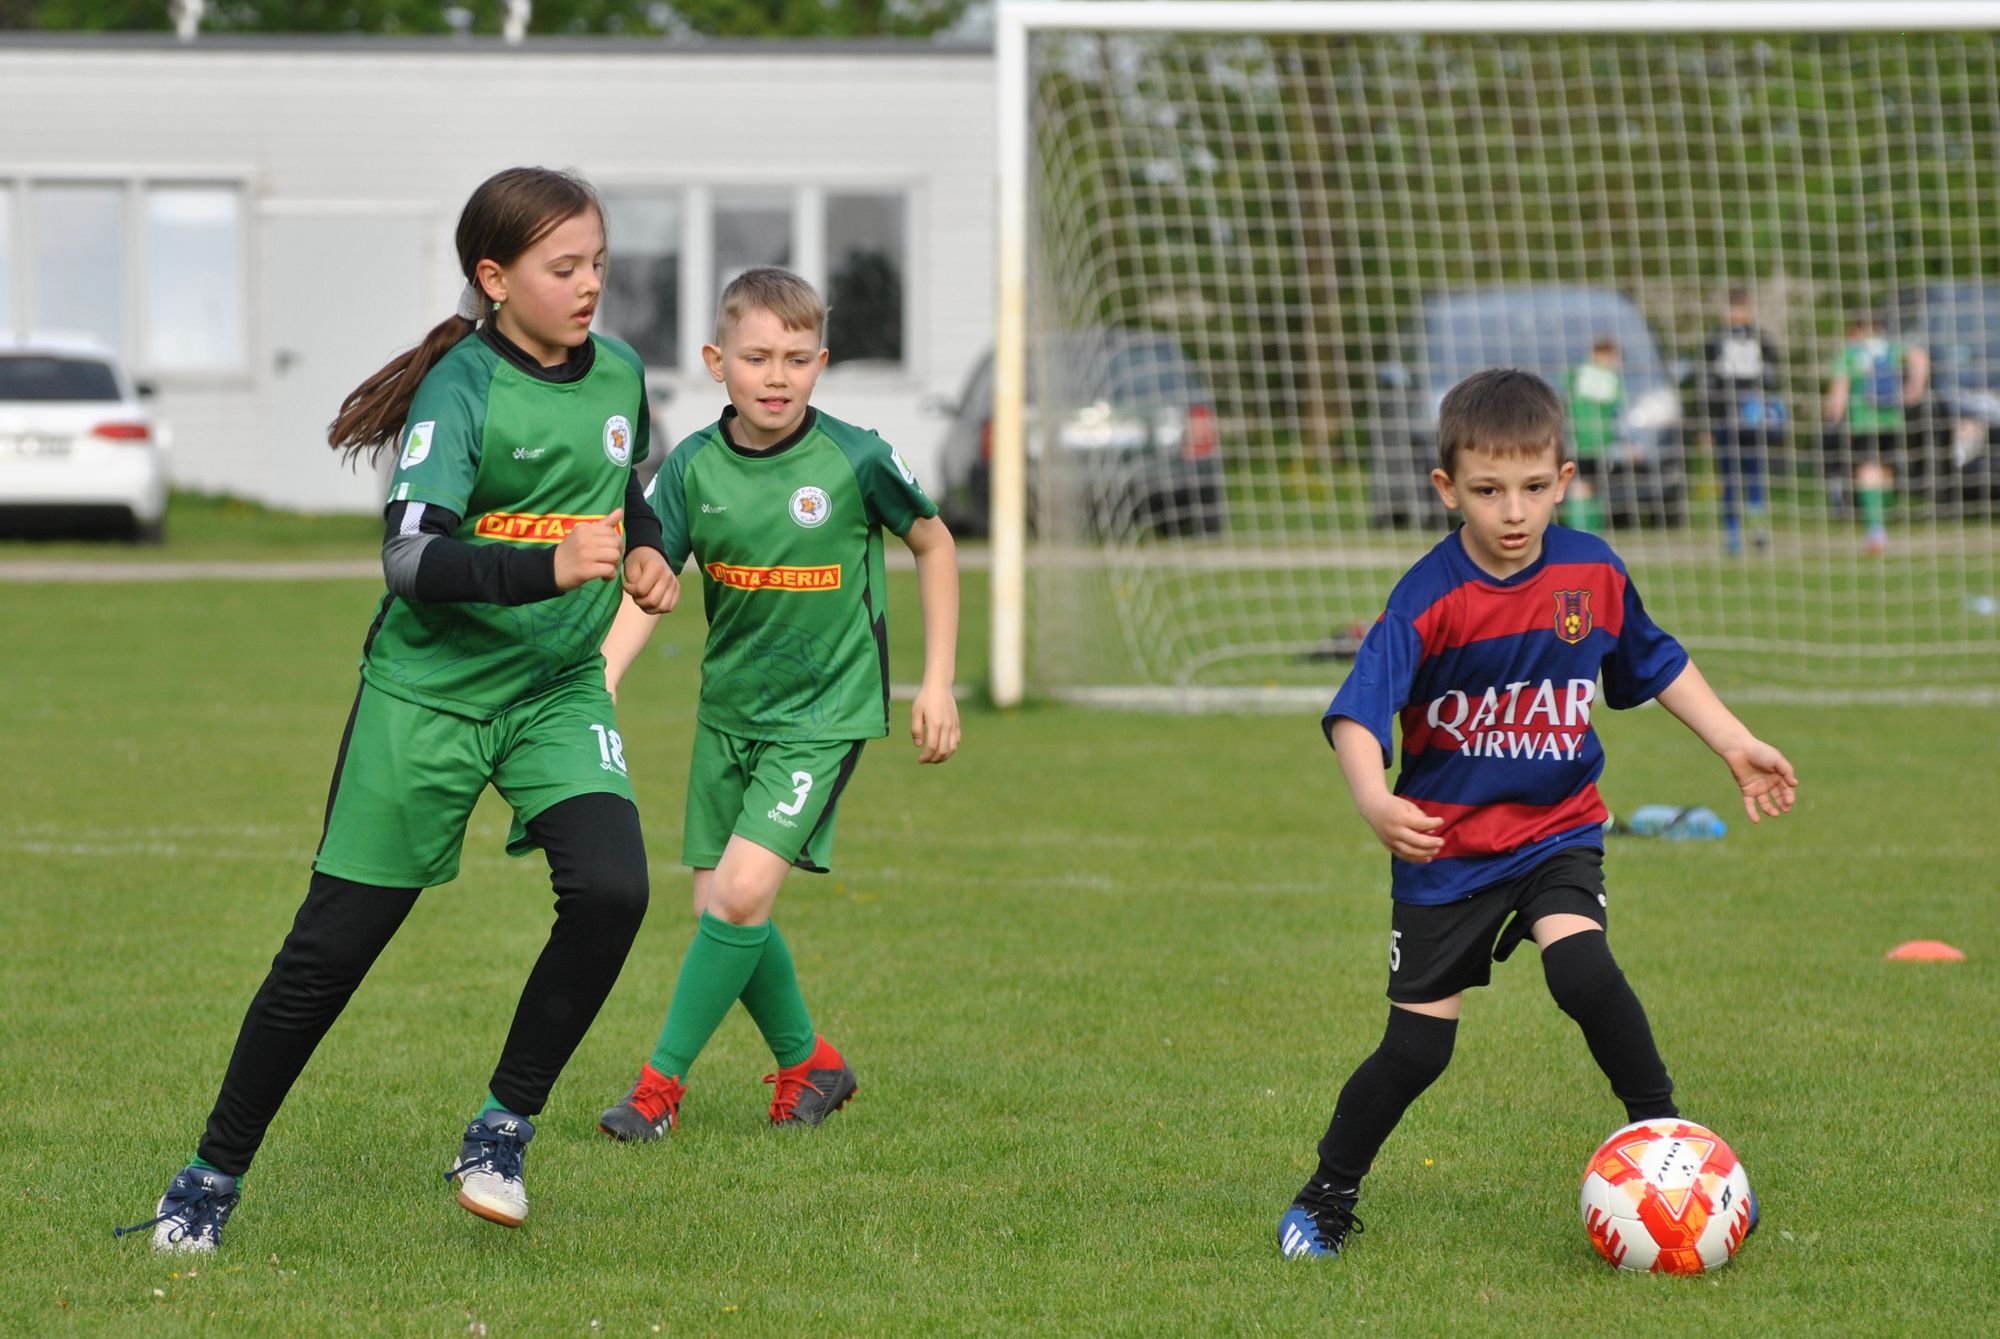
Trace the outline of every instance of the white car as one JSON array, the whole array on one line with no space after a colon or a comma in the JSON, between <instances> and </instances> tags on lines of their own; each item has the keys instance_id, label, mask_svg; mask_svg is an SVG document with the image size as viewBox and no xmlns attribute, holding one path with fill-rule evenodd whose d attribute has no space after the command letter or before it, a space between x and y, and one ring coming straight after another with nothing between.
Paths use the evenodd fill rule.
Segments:
<instances>
[{"instance_id":1,"label":"white car","mask_svg":"<svg viewBox=\"0 0 2000 1339\"><path fill-rule=\"evenodd\" d=\"M0 338L0 534L31 532L109 533L150 541L163 536L168 487L165 440L141 394L110 351L95 342L76 337L38 336L17 341Z\"/></svg>"}]
</instances>

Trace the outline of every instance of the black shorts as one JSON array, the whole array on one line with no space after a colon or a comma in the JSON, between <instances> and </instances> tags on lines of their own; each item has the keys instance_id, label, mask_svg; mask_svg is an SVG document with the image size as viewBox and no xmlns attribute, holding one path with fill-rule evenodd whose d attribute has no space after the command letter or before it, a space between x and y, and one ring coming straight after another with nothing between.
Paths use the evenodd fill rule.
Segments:
<instances>
[{"instance_id":1,"label":"black shorts","mask_svg":"<svg viewBox=\"0 0 2000 1339\"><path fill-rule=\"evenodd\" d=\"M1504 961L1529 934L1535 922L1551 914L1580 914L1605 927L1607 920L1601 850L1587 847L1566 848L1526 873L1455 902L1430 906L1396 903L1393 909L1388 996L1393 1003L1431 1003L1490 982L1492 961Z\"/></svg>"}]
</instances>

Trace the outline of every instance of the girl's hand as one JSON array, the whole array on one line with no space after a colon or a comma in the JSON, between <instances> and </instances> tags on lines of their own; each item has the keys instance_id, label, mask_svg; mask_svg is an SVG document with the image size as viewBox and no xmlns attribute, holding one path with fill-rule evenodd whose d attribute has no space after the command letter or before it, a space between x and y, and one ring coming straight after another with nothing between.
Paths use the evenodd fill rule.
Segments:
<instances>
[{"instance_id":1,"label":"girl's hand","mask_svg":"<svg viewBox=\"0 0 2000 1339\"><path fill-rule=\"evenodd\" d=\"M624 544L619 528L622 517L622 506L600 520L583 522L574 527L558 546L554 556L556 585L563 591L573 590L591 580L617 578Z\"/></svg>"},{"instance_id":2,"label":"girl's hand","mask_svg":"<svg viewBox=\"0 0 2000 1339\"><path fill-rule=\"evenodd\" d=\"M652 547L643 547L633 550L626 558L624 564L624 590L644 613L656 615L671 612L676 606L680 592L680 583L662 555Z\"/></svg>"},{"instance_id":3,"label":"girl's hand","mask_svg":"<svg viewBox=\"0 0 2000 1339\"><path fill-rule=\"evenodd\" d=\"M955 753L961 740L961 727L958 709L949 685L926 682L917 695L911 712L911 738L920 751L918 760L920 764L943 763Z\"/></svg>"},{"instance_id":4,"label":"girl's hand","mask_svg":"<svg viewBox=\"0 0 2000 1339\"><path fill-rule=\"evenodd\" d=\"M1414 864L1430 863L1444 846L1443 839L1430 834L1443 825L1444 819L1426 814L1416 803L1386 791L1380 799L1363 808L1362 815L1381 842L1398 858Z\"/></svg>"},{"instance_id":5,"label":"girl's hand","mask_svg":"<svg viewBox=\"0 0 2000 1339\"><path fill-rule=\"evenodd\" d=\"M1776 817L1793 809L1798 781L1794 768L1778 750L1753 736L1741 747L1726 749L1721 753L1741 789L1746 814L1754 824L1761 821L1760 812Z\"/></svg>"}]
</instances>

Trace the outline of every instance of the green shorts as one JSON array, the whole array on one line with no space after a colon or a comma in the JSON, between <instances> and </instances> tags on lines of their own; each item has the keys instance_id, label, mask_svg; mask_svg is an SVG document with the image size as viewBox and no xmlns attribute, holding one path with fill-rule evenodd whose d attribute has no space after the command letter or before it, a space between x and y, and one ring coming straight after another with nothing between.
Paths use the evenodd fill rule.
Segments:
<instances>
[{"instance_id":1,"label":"green shorts","mask_svg":"<svg viewBox=\"0 0 2000 1339\"><path fill-rule=\"evenodd\" d=\"M682 860L695 869L715 868L732 833L776 853L801 869L822 874L830 869L838 800L857 764L864 741L783 742L754 740L723 733L697 721L687 791Z\"/></svg>"},{"instance_id":2,"label":"green shorts","mask_svg":"<svg viewBox=\"0 0 2000 1339\"><path fill-rule=\"evenodd\" d=\"M364 683L355 701L330 788L325 830L313 868L330 876L386 887L434 887L457 875L468 819L480 794L490 782L515 810L507 851L519 857L536 848L524 825L555 804L582 794L609 793L633 799L614 710L599 674L560 685L483 722L413 704Z\"/></svg>"}]
</instances>

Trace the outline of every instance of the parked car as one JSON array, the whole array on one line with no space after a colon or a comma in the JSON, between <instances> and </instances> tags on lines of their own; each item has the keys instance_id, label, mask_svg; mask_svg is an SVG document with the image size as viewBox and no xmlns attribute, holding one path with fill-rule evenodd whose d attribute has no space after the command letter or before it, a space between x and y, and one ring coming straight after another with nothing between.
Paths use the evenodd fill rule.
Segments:
<instances>
[{"instance_id":1,"label":"parked car","mask_svg":"<svg viewBox=\"0 0 2000 1339\"><path fill-rule=\"evenodd\" d=\"M44 335L24 341L0 341L0 533L109 533L149 541L163 536L167 493L165 446L146 400L109 350L84 339Z\"/></svg>"},{"instance_id":2,"label":"parked car","mask_svg":"<svg viewBox=\"0 0 2000 1339\"><path fill-rule=\"evenodd\" d=\"M1226 527L1228 510L1215 397L1180 348L1171 339L1150 331L1098 330L1053 336L1030 349L1027 416L1027 478L1030 519L1098 534L1113 533L1137 526L1168 533L1217 534ZM954 530L981 535L989 529L993 396L991 352L972 371L954 405L939 454L940 508Z\"/></svg>"},{"instance_id":3,"label":"parked car","mask_svg":"<svg viewBox=\"0 0 2000 1339\"><path fill-rule=\"evenodd\" d=\"M2000 479L1996 478L1995 452L2000 450L2000 283L1939 283L1900 290L1889 325L1905 343L1925 348L1930 358L1929 394L1911 432L1907 478L1913 491L1947 513L1965 510L1986 511L2000 495Z\"/></svg>"},{"instance_id":4,"label":"parked car","mask_svg":"<svg viewBox=\"0 0 2000 1339\"><path fill-rule=\"evenodd\" d=\"M1615 290L1562 285L1507 285L1430 294L1403 342L1401 359L1379 365L1369 484L1370 516L1375 525L1430 526L1444 517L1428 476L1437 463L1437 417L1442 396L1462 378L1488 367L1509 366L1536 372L1559 390L1567 384L1569 371L1588 358L1596 338L1609 335L1619 343L1626 392L1616 441L1607 462L1606 507L1615 525L1683 523L1687 510L1682 408L1679 391L1648 322L1630 299Z\"/></svg>"}]
</instances>

